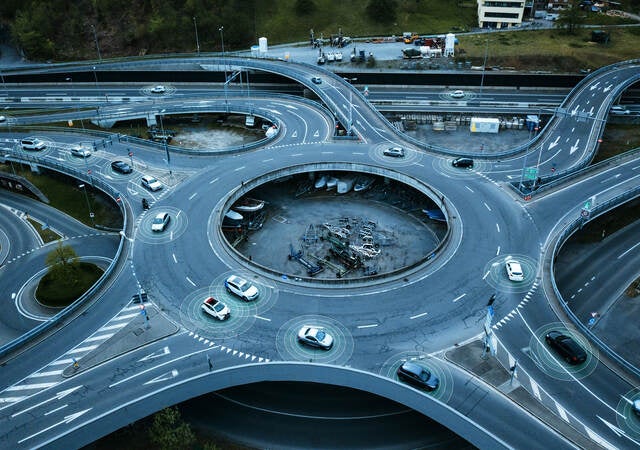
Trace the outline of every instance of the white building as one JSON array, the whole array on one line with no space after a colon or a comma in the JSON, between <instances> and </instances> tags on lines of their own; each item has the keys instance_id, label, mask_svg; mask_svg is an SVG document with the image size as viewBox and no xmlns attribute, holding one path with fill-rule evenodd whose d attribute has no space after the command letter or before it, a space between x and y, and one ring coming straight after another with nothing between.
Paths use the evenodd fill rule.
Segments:
<instances>
[{"instance_id":1,"label":"white building","mask_svg":"<svg viewBox=\"0 0 640 450\"><path fill-rule=\"evenodd\" d=\"M503 28L508 28L522 22L525 5L525 0L477 0L478 6L478 14L479 26L482 28L492 28L496 29Z\"/></svg>"}]
</instances>

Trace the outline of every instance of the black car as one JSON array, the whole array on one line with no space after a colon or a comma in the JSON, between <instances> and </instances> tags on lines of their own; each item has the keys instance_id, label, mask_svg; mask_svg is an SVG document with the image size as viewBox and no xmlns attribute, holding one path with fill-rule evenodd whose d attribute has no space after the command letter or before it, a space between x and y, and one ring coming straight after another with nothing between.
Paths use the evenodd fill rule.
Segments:
<instances>
[{"instance_id":1,"label":"black car","mask_svg":"<svg viewBox=\"0 0 640 450\"><path fill-rule=\"evenodd\" d=\"M474 160L469 158L463 157L456 159L452 161L452 165L453 167L464 168L472 168L474 165Z\"/></svg>"},{"instance_id":2,"label":"black car","mask_svg":"<svg viewBox=\"0 0 640 450\"><path fill-rule=\"evenodd\" d=\"M123 161L118 160L111 163L111 167L113 171L123 174L128 174L132 173L133 170L130 165L126 163Z\"/></svg>"},{"instance_id":3,"label":"black car","mask_svg":"<svg viewBox=\"0 0 640 450\"><path fill-rule=\"evenodd\" d=\"M571 337L556 331L550 331L545 336L545 342L559 354L568 364L575 365L581 364L586 361L587 355L584 349Z\"/></svg>"},{"instance_id":4,"label":"black car","mask_svg":"<svg viewBox=\"0 0 640 450\"><path fill-rule=\"evenodd\" d=\"M409 361L402 364L397 370L397 375L400 380L427 390L432 391L438 388L439 384L439 379L425 367Z\"/></svg>"}]
</instances>

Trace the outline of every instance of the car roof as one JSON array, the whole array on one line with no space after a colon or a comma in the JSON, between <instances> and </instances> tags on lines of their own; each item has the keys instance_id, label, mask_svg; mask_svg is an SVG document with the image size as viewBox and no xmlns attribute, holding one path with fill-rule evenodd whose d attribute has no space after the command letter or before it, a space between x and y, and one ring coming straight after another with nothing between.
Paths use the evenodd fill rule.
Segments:
<instances>
[{"instance_id":1,"label":"car roof","mask_svg":"<svg viewBox=\"0 0 640 450\"><path fill-rule=\"evenodd\" d=\"M404 363L403 363L402 367L405 371L413 373L417 375L421 373L424 369L423 367L415 363L408 361Z\"/></svg>"}]
</instances>

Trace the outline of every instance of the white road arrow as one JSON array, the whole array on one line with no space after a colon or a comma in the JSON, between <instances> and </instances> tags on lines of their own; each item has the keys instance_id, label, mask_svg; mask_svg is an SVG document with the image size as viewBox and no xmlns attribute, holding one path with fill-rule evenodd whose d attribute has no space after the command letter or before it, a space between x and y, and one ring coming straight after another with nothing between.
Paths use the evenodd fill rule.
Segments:
<instances>
[{"instance_id":1,"label":"white road arrow","mask_svg":"<svg viewBox=\"0 0 640 450\"><path fill-rule=\"evenodd\" d=\"M62 424L67 424L91 410L93 408L89 408L82 411L66 416L63 420L52 425L44 429L25 438L17 442L20 443L19 444L48 431L51 429L56 427Z\"/></svg>"},{"instance_id":2,"label":"white road arrow","mask_svg":"<svg viewBox=\"0 0 640 450\"><path fill-rule=\"evenodd\" d=\"M34 409L56 399L59 400L74 392L84 386L81 385L59 392L52 397L41 402L37 404L23 410L13 414L12 417L15 417Z\"/></svg>"},{"instance_id":3,"label":"white road arrow","mask_svg":"<svg viewBox=\"0 0 640 450\"><path fill-rule=\"evenodd\" d=\"M577 151L580 139L577 139L575 144L570 148L570 155Z\"/></svg>"},{"instance_id":4,"label":"white road arrow","mask_svg":"<svg viewBox=\"0 0 640 450\"><path fill-rule=\"evenodd\" d=\"M588 116L592 116L593 115L594 107L591 107L591 108L588 114L590 115Z\"/></svg>"},{"instance_id":5,"label":"white road arrow","mask_svg":"<svg viewBox=\"0 0 640 450\"><path fill-rule=\"evenodd\" d=\"M598 82L591 86L590 89L590 90L594 90L595 89L599 86L600 82L598 80Z\"/></svg>"},{"instance_id":6,"label":"white road arrow","mask_svg":"<svg viewBox=\"0 0 640 450\"><path fill-rule=\"evenodd\" d=\"M150 354L140 359L139 362L145 361L157 358L166 355L170 354L170 350L166 345L164 348Z\"/></svg>"},{"instance_id":7,"label":"white road arrow","mask_svg":"<svg viewBox=\"0 0 640 450\"><path fill-rule=\"evenodd\" d=\"M295 138L297 137L297 130L292 133L292 137Z\"/></svg>"},{"instance_id":8,"label":"white road arrow","mask_svg":"<svg viewBox=\"0 0 640 450\"><path fill-rule=\"evenodd\" d=\"M154 383L168 380L174 378L178 375L178 371L174 369L171 371L157 377L144 383L144 385L150 384Z\"/></svg>"},{"instance_id":9,"label":"white road arrow","mask_svg":"<svg viewBox=\"0 0 640 450\"><path fill-rule=\"evenodd\" d=\"M608 92L612 87L614 85L609 85L607 86L603 89L604 94L605 93Z\"/></svg>"},{"instance_id":10,"label":"white road arrow","mask_svg":"<svg viewBox=\"0 0 640 450\"><path fill-rule=\"evenodd\" d=\"M639 446L640 442L632 438L625 433L625 431L615 426L597 415L595 416L599 419L618 436L623 436L633 442L637 445Z\"/></svg>"},{"instance_id":11,"label":"white road arrow","mask_svg":"<svg viewBox=\"0 0 640 450\"><path fill-rule=\"evenodd\" d=\"M558 136L554 142L550 143L548 149L550 150L557 146L560 138L560 136Z\"/></svg>"},{"instance_id":12,"label":"white road arrow","mask_svg":"<svg viewBox=\"0 0 640 450\"><path fill-rule=\"evenodd\" d=\"M575 109L571 110L571 116L575 116L577 114L579 107L579 105L577 105Z\"/></svg>"},{"instance_id":13,"label":"white road arrow","mask_svg":"<svg viewBox=\"0 0 640 450\"><path fill-rule=\"evenodd\" d=\"M316 130L313 135L315 137L319 137L320 135L318 130Z\"/></svg>"}]
</instances>

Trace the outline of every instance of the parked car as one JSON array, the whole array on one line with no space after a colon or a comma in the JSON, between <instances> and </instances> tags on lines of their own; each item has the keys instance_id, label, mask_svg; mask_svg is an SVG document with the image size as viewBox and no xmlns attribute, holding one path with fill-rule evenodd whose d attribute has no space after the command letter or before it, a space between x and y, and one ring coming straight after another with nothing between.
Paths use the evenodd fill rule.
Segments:
<instances>
[{"instance_id":1,"label":"parked car","mask_svg":"<svg viewBox=\"0 0 640 450\"><path fill-rule=\"evenodd\" d=\"M40 151L45 149L46 145L40 139L33 137L29 137L21 140L21 145L24 150Z\"/></svg>"},{"instance_id":2,"label":"parked car","mask_svg":"<svg viewBox=\"0 0 640 450\"><path fill-rule=\"evenodd\" d=\"M453 167L462 168L473 168L474 164L474 163L473 159L464 157L459 158L455 159L451 162Z\"/></svg>"},{"instance_id":3,"label":"parked car","mask_svg":"<svg viewBox=\"0 0 640 450\"><path fill-rule=\"evenodd\" d=\"M587 355L585 351L573 338L558 331L550 331L545 336L546 343L560 356L569 364L573 365L577 365L585 362Z\"/></svg>"},{"instance_id":4,"label":"parked car","mask_svg":"<svg viewBox=\"0 0 640 450\"><path fill-rule=\"evenodd\" d=\"M133 170L132 170L131 166L123 161L118 160L112 162L111 165L112 170L119 173L124 174L128 174L132 173Z\"/></svg>"},{"instance_id":5,"label":"parked car","mask_svg":"<svg viewBox=\"0 0 640 450\"><path fill-rule=\"evenodd\" d=\"M455 90L450 94L452 98L464 98L465 94L463 90Z\"/></svg>"},{"instance_id":6,"label":"parked car","mask_svg":"<svg viewBox=\"0 0 640 450\"><path fill-rule=\"evenodd\" d=\"M91 151L81 145L74 145L70 150L71 155L76 157L85 158L91 156Z\"/></svg>"},{"instance_id":7,"label":"parked car","mask_svg":"<svg viewBox=\"0 0 640 450\"><path fill-rule=\"evenodd\" d=\"M227 305L222 302L211 297L206 297L201 306L202 310L209 315L221 321L227 320L230 316L231 312Z\"/></svg>"},{"instance_id":8,"label":"parked car","mask_svg":"<svg viewBox=\"0 0 640 450\"><path fill-rule=\"evenodd\" d=\"M0 123L5 122L6 120L6 116L2 115L0 115Z\"/></svg>"},{"instance_id":9,"label":"parked car","mask_svg":"<svg viewBox=\"0 0 640 450\"><path fill-rule=\"evenodd\" d=\"M259 292L257 288L251 284L246 280L236 275L232 275L225 280L225 287L227 291L241 298L246 301L250 301L255 300L259 296Z\"/></svg>"},{"instance_id":10,"label":"parked car","mask_svg":"<svg viewBox=\"0 0 640 450\"><path fill-rule=\"evenodd\" d=\"M517 260L513 259L507 259L505 262L506 269L509 280L514 281L523 281L524 279L523 271L521 265Z\"/></svg>"},{"instance_id":11,"label":"parked car","mask_svg":"<svg viewBox=\"0 0 640 450\"><path fill-rule=\"evenodd\" d=\"M153 87L150 92L153 93L159 94L161 93L165 93L166 91L166 89L164 85L157 85Z\"/></svg>"},{"instance_id":12,"label":"parked car","mask_svg":"<svg viewBox=\"0 0 640 450\"><path fill-rule=\"evenodd\" d=\"M398 157L404 157L405 153L403 148L399 147L391 147L384 150L383 153L385 156Z\"/></svg>"},{"instance_id":13,"label":"parked car","mask_svg":"<svg viewBox=\"0 0 640 450\"><path fill-rule=\"evenodd\" d=\"M321 327L309 325L305 325L298 331L298 341L303 344L314 347L320 348L326 350L330 350L332 347L334 342L333 337L322 329Z\"/></svg>"},{"instance_id":14,"label":"parked car","mask_svg":"<svg viewBox=\"0 0 640 450\"><path fill-rule=\"evenodd\" d=\"M154 192L159 190L163 188L163 184L155 178L151 176L146 175L141 178L141 184L142 186L150 191Z\"/></svg>"},{"instance_id":15,"label":"parked car","mask_svg":"<svg viewBox=\"0 0 640 450\"><path fill-rule=\"evenodd\" d=\"M439 384L439 379L428 369L416 363L409 361L407 361L400 366L397 370L397 375L400 380L426 390L432 391L438 388Z\"/></svg>"},{"instance_id":16,"label":"parked car","mask_svg":"<svg viewBox=\"0 0 640 450\"><path fill-rule=\"evenodd\" d=\"M322 79L319 77L312 77L311 80L314 84L320 84L322 83Z\"/></svg>"},{"instance_id":17,"label":"parked car","mask_svg":"<svg viewBox=\"0 0 640 450\"><path fill-rule=\"evenodd\" d=\"M611 107L610 112L611 114L618 115L627 115L631 113L631 111L622 106L616 105Z\"/></svg>"},{"instance_id":18,"label":"parked car","mask_svg":"<svg viewBox=\"0 0 640 450\"><path fill-rule=\"evenodd\" d=\"M159 212L152 221L151 230L155 232L161 232L165 230L170 221L170 215L166 212Z\"/></svg>"}]
</instances>

